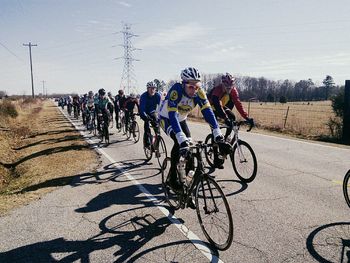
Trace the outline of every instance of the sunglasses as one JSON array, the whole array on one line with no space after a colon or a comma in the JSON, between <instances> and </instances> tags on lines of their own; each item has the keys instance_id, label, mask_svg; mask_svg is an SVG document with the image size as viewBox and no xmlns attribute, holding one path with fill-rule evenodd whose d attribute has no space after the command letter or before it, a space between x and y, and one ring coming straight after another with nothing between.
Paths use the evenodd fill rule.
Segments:
<instances>
[{"instance_id":1,"label":"sunglasses","mask_svg":"<svg viewBox=\"0 0 350 263\"><path fill-rule=\"evenodd\" d=\"M187 82L186 84L188 88L195 90L198 90L201 86L201 82Z\"/></svg>"}]
</instances>

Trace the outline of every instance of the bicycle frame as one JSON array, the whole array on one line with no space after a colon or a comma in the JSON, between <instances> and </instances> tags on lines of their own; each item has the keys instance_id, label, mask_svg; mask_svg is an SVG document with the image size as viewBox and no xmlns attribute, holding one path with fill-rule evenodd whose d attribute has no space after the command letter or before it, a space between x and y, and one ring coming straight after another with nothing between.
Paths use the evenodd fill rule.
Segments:
<instances>
[{"instance_id":1,"label":"bicycle frame","mask_svg":"<svg viewBox=\"0 0 350 263\"><path fill-rule=\"evenodd\" d=\"M184 182L183 184L184 194L179 196L181 197L180 198L181 208L184 208L187 203L190 199L191 198L191 194L195 191L195 188L201 180L207 178L209 175L205 173L204 168L204 163L202 157L202 151L208 146L201 142L197 142L197 144L193 146L190 146L190 158L196 158L197 162L197 166L194 172L195 172L193 177L188 186ZM206 198L204 198L205 204L205 209L207 213L207 207ZM215 209L217 209L217 207L215 199L213 199L213 204L214 202ZM213 196L212 190L210 187L209 191L210 189L211 196ZM203 187L203 196L205 196L205 193Z\"/></svg>"}]
</instances>

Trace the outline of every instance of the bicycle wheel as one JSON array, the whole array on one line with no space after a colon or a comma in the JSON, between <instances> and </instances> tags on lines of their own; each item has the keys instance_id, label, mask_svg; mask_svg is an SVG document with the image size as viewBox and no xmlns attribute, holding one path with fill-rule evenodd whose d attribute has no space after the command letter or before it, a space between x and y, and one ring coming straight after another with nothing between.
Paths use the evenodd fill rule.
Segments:
<instances>
[{"instance_id":1,"label":"bicycle wheel","mask_svg":"<svg viewBox=\"0 0 350 263\"><path fill-rule=\"evenodd\" d=\"M121 129L124 135L126 132L125 118L124 115L121 119Z\"/></svg>"},{"instance_id":2,"label":"bicycle wheel","mask_svg":"<svg viewBox=\"0 0 350 263\"><path fill-rule=\"evenodd\" d=\"M126 132L126 136L129 141L130 138L132 133L131 128L132 130L132 126L130 122L128 124L128 128Z\"/></svg>"},{"instance_id":3,"label":"bicycle wheel","mask_svg":"<svg viewBox=\"0 0 350 263\"><path fill-rule=\"evenodd\" d=\"M237 140L239 141L234 145L233 150L230 156L234 171L239 179L244 182L248 183L253 181L255 179L257 172L257 162L255 154L253 150L250 145L246 142L241 140Z\"/></svg>"},{"instance_id":4,"label":"bicycle wheel","mask_svg":"<svg viewBox=\"0 0 350 263\"><path fill-rule=\"evenodd\" d=\"M104 125L104 135L106 144L109 144L109 131L108 126L109 126L107 122L105 122Z\"/></svg>"},{"instance_id":5,"label":"bicycle wheel","mask_svg":"<svg viewBox=\"0 0 350 263\"><path fill-rule=\"evenodd\" d=\"M208 163L210 167L214 168L214 155L213 142L214 144L213 135L209 133L205 140L205 144L208 146L205 149L205 155L207 162Z\"/></svg>"},{"instance_id":6,"label":"bicycle wheel","mask_svg":"<svg viewBox=\"0 0 350 263\"><path fill-rule=\"evenodd\" d=\"M233 238L233 223L230 209L225 195L216 181L207 175L204 175L202 179L197 183L195 197L196 209L199 222L203 232L209 242L216 248L220 250L226 250L231 246Z\"/></svg>"},{"instance_id":7,"label":"bicycle wheel","mask_svg":"<svg viewBox=\"0 0 350 263\"><path fill-rule=\"evenodd\" d=\"M172 208L176 210L180 208L180 201L178 196L167 184L169 174L170 170L171 162L171 158L167 157L164 161L161 168L162 176L162 186L165 196L166 201L169 205Z\"/></svg>"},{"instance_id":8,"label":"bicycle wheel","mask_svg":"<svg viewBox=\"0 0 350 263\"><path fill-rule=\"evenodd\" d=\"M132 135L135 143L137 143L139 140L140 136L140 132L138 123L135 121L133 121L132 124L132 132L133 130Z\"/></svg>"},{"instance_id":9,"label":"bicycle wheel","mask_svg":"<svg viewBox=\"0 0 350 263\"><path fill-rule=\"evenodd\" d=\"M146 162L149 162L147 161L151 160L153 154L152 149L150 144L148 147L145 147L145 142L143 142L143 147L146 158Z\"/></svg>"},{"instance_id":10,"label":"bicycle wheel","mask_svg":"<svg viewBox=\"0 0 350 263\"><path fill-rule=\"evenodd\" d=\"M349 183L350 173L350 169L346 174L343 181L343 192L345 199L346 202L349 207L350 207L349 190Z\"/></svg>"},{"instance_id":11,"label":"bicycle wheel","mask_svg":"<svg viewBox=\"0 0 350 263\"><path fill-rule=\"evenodd\" d=\"M155 154L158 160L159 165L161 168L164 161L164 160L168 158L167 153L166 145L164 139L161 137L159 137L158 140L158 146L155 152Z\"/></svg>"}]
</instances>

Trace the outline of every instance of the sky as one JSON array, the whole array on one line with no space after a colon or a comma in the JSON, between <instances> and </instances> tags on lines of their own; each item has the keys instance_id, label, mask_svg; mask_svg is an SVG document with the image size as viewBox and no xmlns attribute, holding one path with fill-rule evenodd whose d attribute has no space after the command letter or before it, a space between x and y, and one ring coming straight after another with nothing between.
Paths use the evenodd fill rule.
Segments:
<instances>
[{"instance_id":1,"label":"sky","mask_svg":"<svg viewBox=\"0 0 350 263\"><path fill-rule=\"evenodd\" d=\"M100 87L115 94L120 88L124 65L124 59L114 59L124 56L123 39L123 22L130 24L132 33L138 36L131 38L132 45L139 49L132 52L133 57L140 61L133 61L134 74L137 81L137 92L143 92L147 82L156 78L166 81L178 79L182 69L190 66L198 68L202 73L226 73L255 77L265 77L273 80L288 79L295 81L311 78L316 84L321 84L326 75L331 75L337 85L343 85L346 79L350 79L350 0L247 0L243 1L229 0L122 0L0 0L0 91L5 91L9 94L31 95L31 85L29 55L29 49L22 44L38 44L32 48L33 67L35 94L40 93L45 88L48 93L86 93L90 90L97 91Z\"/></svg>"}]
</instances>

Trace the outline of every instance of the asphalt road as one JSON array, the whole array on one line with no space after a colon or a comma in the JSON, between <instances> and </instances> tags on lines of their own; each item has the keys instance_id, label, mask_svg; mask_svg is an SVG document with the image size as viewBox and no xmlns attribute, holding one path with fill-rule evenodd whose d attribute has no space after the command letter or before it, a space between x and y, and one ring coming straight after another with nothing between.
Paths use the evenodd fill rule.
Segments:
<instances>
[{"instance_id":1,"label":"asphalt road","mask_svg":"<svg viewBox=\"0 0 350 263\"><path fill-rule=\"evenodd\" d=\"M245 132L240 132L240 137L252 146L258 159L258 173L256 179L250 184L241 183L234 174L231 166L226 164L225 169L214 172L229 201L234 223L234 240L232 245L227 251L214 251L207 243L198 223L195 211L190 209L176 211L174 217L169 213L163 197L160 170L156 159L152 159L150 163L145 163L141 140L136 144L126 140L125 136L112 129L111 144L107 147L97 147L98 140L83 132L89 141L101 155L102 166L97 173L78 174L71 185L63 187L24 207L14 210L10 215L0 218L0 262L188 262L348 262L350 258L350 209L345 203L342 192L342 180L350 165L350 149L321 144ZM210 129L205 123L189 123L194 140L204 140ZM170 139L166 138L169 153L172 145ZM77 128L83 130L81 122L75 121Z\"/></svg>"}]
</instances>

